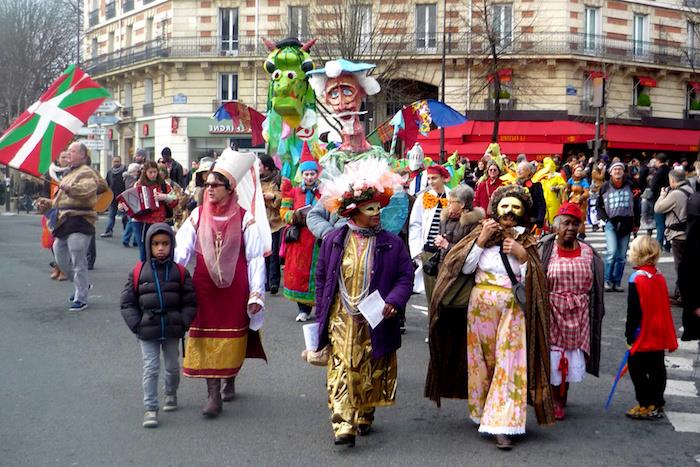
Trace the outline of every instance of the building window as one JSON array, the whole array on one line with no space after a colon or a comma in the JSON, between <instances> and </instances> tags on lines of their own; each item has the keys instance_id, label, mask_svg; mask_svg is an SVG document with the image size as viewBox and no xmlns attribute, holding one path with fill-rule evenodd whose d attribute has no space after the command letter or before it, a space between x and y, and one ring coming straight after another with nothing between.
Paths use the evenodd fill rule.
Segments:
<instances>
[{"instance_id":1,"label":"building window","mask_svg":"<svg viewBox=\"0 0 700 467\"><path fill-rule=\"evenodd\" d=\"M633 100L632 105L637 107L646 108L651 108L651 90L656 86L656 82L653 78L647 77L635 77L633 81Z\"/></svg>"},{"instance_id":2,"label":"building window","mask_svg":"<svg viewBox=\"0 0 700 467\"><path fill-rule=\"evenodd\" d=\"M687 61L690 65L694 67L699 62L700 56L700 50L698 46L700 43L700 24L692 22L687 22L687 46L686 57Z\"/></svg>"},{"instance_id":3,"label":"building window","mask_svg":"<svg viewBox=\"0 0 700 467\"><path fill-rule=\"evenodd\" d=\"M125 84L124 82L123 95L123 106L127 108L131 108L133 106L132 89L132 85L130 82L126 82Z\"/></svg>"},{"instance_id":4,"label":"building window","mask_svg":"<svg viewBox=\"0 0 700 467\"><path fill-rule=\"evenodd\" d=\"M147 104L153 104L153 80L150 78L145 78L144 81L144 103Z\"/></svg>"},{"instance_id":5,"label":"building window","mask_svg":"<svg viewBox=\"0 0 700 467\"><path fill-rule=\"evenodd\" d=\"M238 9L236 8L219 9L220 25L221 50L227 52L233 52L238 50L239 38Z\"/></svg>"},{"instance_id":6,"label":"building window","mask_svg":"<svg viewBox=\"0 0 700 467\"><path fill-rule=\"evenodd\" d=\"M633 55L638 56L645 55L647 52L647 44L649 36L648 31L648 15L635 14L633 24Z\"/></svg>"},{"instance_id":7,"label":"building window","mask_svg":"<svg viewBox=\"0 0 700 467\"><path fill-rule=\"evenodd\" d=\"M153 38L153 30L154 18L150 17L146 19L145 32L145 42L149 42L154 39Z\"/></svg>"},{"instance_id":8,"label":"building window","mask_svg":"<svg viewBox=\"0 0 700 467\"><path fill-rule=\"evenodd\" d=\"M309 33L308 25L309 7L305 6L289 6L289 36L298 38L303 41L308 39Z\"/></svg>"},{"instance_id":9,"label":"building window","mask_svg":"<svg viewBox=\"0 0 700 467\"><path fill-rule=\"evenodd\" d=\"M106 19L110 19L115 17L116 15L116 4L114 0L110 1L108 1L105 5L105 15Z\"/></svg>"},{"instance_id":10,"label":"building window","mask_svg":"<svg viewBox=\"0 0 700 467\"><path fill-rule=\"evenodd\" d=\"M354 23L353 32L357 38L357 52L367 52L371 49L372 33L372 5L364 5L351 5L354 13L353 18Z\"/></svg>"},{"instance_id":11,"label":"building window","mask_svg":"<svg viewBox=\"0 0 700 467\"><path fill-rule=\"evenodd\" d=\"M96 37L91 39L91 55L93 59L97 57L99 52L98 41Z\"/></svg>"},{"instance_id":12,"label":"building window","mask_svg":"<svg viewBox=\"0 0 700 467\"><path fill-rule=\"evenodd\" d=\"M687 85L687 90L686 109L688 115L700 115L700 83L696 82L692 82Z\"/></svg>"},{"instance_id":13,"label":"building window","mask_svg":"<svg viewBox=\"0 0 700 467\"><path fill-rule=\"evenodd\" d=\"M512 41L512 4L497 4L491 6L493 37L497 45L504 48L510 46Z\"/></svg>"},{"instance_id":14,"label":"building window","mask_svg":"<svg viewBox=\"0 0 700 467\"><path fill-rule=\"evenodd\" d=\"M133 10L134 6L134 0L122 0L122 11L125 13L130 11Z\"/></svg>"},{"instance_id":15,"label":"building window","mask_svg":"<svg viewBox=\"0 0 700 467\"><path fill-rule=\"evenodd\" d=\"M587 50L597 50L599 47L599 37L602 31L600 9L591 7L585 7L584 26L584 48Z\"/></svg>"},{"instance_id":16,"label":"building window","mask_svg":"<svg viewBox=\"0 0 700 467\"><path fill-rule=\"evenodd\" d=\"M233 73L221 73L219 81L219 96L220 100L237 100L237 95L238 83L237 74Z\"/></svg>"},{"instance_id":17,"label":"building window","mask_svg":"<svg viewBox=\"0 0 700 467\"><path fill-rule=\"evenodd\" d=\"M115 32L111 31L113 32L109 32L108 37L108 53L110 54L114 52Z\"/></svg>"},{"instance_id":18,"label":"building window","mask_svg":"<svg viewBox=\"0 0 700 467\"><path fill-rule=\"evenodd\" d=\"M124 42L126 48L131 47L132 43L133 33L133 25L127 25L125 29L124 36Z\"/></svg>"},{"instance_id":19,"label":"building window","mask_svg":"<svg viewBox=\"0 0 700 467\"><path fill-rule=\"evenodd\" d=\"M416 47L421 50L431 50L436 49L437 17L437 4L416 4Z\"/></svg>"}]
</instances>

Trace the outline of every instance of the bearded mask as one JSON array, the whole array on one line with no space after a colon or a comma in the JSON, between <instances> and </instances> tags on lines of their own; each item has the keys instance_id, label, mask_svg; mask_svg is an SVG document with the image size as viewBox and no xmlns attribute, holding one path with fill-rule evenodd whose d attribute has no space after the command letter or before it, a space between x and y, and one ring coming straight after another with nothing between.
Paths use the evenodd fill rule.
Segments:
<instances>
[{"instance_id":1,"label":"bearded mask","mask_svg":"<svg viewBox=\"0 0 700 467\"><path fill-rule=\"evenodd\" d=\"M504 196L499 202L497 206L497 214L496 219L503 228L509 228L525 224L525 209L521 200L514 196Z\"/></svg>"}]
</instances>

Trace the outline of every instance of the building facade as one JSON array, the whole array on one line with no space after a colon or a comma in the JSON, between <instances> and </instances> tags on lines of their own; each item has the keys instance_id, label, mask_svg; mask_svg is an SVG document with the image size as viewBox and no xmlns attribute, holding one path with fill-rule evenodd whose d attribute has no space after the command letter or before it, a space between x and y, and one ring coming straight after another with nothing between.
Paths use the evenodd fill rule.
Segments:
<instances>
[{"instance_id":1,"label":"building facade","mask_svg":"<svg viewBox=\"0 0 700 467\"><path fill-rule=\"evenodd\" d=\"M694 22L700 3L693 0L518 0L510 1L468 0L420 1L376 0L336 0L332 3L270 0L85 0L84 68L121 102L121 122L110 131L110 151L130 158L135 148L143 147L156 155L167 145L184 165L234 141L241 147L250 147L250 137L226 122L216 122L210 117L221 101L237 99L263 112L266 108L268 76L261 67L267 52L261 38L276 40L289 36L319 39L310 52L318 64L341 56L378 62L378 74L385 79L385 92L367 107L370 128L383 120L402 105L419 98L439 98L443 82L442 65L445 54L444 101L475 120L493 117L495 78L501 83L500 106L503 118L524 120L548 118L590 121L595 111L590 105L593 77L605 76L606 104L602 112L605 121L695 129L700 108L700 78L695 75L700 52L696 47L700 26Z\"/></svg>"}]
</instances>

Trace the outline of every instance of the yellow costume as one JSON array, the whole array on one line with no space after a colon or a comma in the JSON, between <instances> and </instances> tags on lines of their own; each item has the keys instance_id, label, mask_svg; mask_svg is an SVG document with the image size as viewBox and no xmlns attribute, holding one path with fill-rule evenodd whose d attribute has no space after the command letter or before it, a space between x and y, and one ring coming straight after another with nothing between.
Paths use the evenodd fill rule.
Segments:
<instances>
[{"instance_id":1,"label":"yellow costume","mask_svg":"<svg viewBox=\"0 0 700 467\"><path fill-rule=\"evenodd\" d=\"M562 202L562 195L567 186L566 182L556 169L556 164L549 156L543 159L543 166L532 178L533 183L540 182L542 186L546 205L546 213L545 217L547 225L551 225L557 213Z\"/></svg>"},{"instance_id":2,"label":"yellow costume","mask_svg":"<svg viewBox=\"0 0 700 467\"><path fill-rule=\"evenodd\" d=\"M328 405L332 413L331 419L335 436L354 435L357 425L372 425L375 407L393 405L397 386L397 364L396 351L381 358L373 359L369 325L362 317L349 315L338 292L330 309L329 328L329 336L331 347L331 353L328 363L327 388L329 397ZM369 281L368 273L372 268L372 260L374 253L375 237L363 237L349 232L341 264L341 278L347 290L348 300L352 303L352 298L360 295L364 285Z\"/></svg>"}]
</instances>

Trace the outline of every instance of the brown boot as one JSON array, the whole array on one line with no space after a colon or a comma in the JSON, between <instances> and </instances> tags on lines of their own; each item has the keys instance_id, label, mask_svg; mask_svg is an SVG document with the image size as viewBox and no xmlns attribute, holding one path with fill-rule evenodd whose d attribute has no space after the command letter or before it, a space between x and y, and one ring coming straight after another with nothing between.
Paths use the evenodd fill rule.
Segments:
<instances>
[{"instance_id":1,"label":"brown boot","mask_svg":"<svg viewBox=\"0 0 700 467\"><path fill-rule=\"evenodd\" d=\"M52 268L52 273L51 271L50 277L52 280L56 280L59 276L61 273L61 272L60 268L56 265L55 264Z\"/></svg>"},{"instance_id":2,"label":"brown boot","mask_svg":"<svg viewBox=\"0 0 700 467\"><path fill-rule=\"evenodd\" d=\"M59 281L66 281L68 278L66 274L62 271L59 268L59 274L56 280Z\"/></svg>"},{"instance_id":3,"label":"brown boot","mask_svg":"<svg viewBox=\"0 0 700 467\"><path fill-rule=\"evenodd\" d=\"M221 380L218 378L206 378L208 397L207 402L202 412L205 417L210 418L215 418L222 412L221 387Z\"/></svg>"},{"instance_id":4,"label":"brown boot","mask_svg":"<svg viewBox=\"0 0 700 467\"><path fill-rule=\"evenodd\" d=\"M234 377L228 378L223 379L223 386L221 394L222 400L226 402L232 401L235 397L235 375Z\"/></svg>"}]
</instances>

